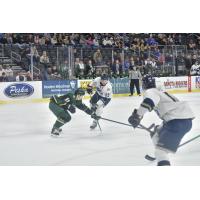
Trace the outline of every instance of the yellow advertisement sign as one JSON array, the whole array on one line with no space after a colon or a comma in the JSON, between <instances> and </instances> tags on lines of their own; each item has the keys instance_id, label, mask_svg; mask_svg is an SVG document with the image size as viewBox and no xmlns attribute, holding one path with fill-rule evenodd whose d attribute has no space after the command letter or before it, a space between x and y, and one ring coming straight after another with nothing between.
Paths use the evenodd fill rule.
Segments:
<instances>
[{"instance_id":1,"label":"yellow advertisement sign","mask_svg":"<svg viewBox=\"0 0 200 200\"><path fill-rule=\"evenodd\" d=\"M87 89L87 85L93 81L91 80L80 80L80 87L83 89Z\"/></svg>"}]
</instances>

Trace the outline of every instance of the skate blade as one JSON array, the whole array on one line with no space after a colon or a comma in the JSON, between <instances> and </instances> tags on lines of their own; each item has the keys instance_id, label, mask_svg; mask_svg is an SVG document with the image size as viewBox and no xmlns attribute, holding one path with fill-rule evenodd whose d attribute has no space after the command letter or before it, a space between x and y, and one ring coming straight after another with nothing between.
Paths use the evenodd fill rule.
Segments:
<instances>
[{"instance_id":1,"label":"skate blade","mask_svg":"<svg viewBox=\"0 0 200 200\"><path fill-rule=\"evenodd\" d=\"M52 139L53 138L57 138L61 136L59 135L51 134Z\"/></svg>"}]
</instances>

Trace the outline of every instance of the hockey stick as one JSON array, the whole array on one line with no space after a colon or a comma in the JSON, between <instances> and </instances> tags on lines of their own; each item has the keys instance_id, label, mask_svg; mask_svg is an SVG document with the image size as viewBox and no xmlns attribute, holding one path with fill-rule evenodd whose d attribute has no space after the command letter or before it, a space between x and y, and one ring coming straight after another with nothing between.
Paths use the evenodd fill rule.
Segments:
<instances>
[{"instance_id":1,"label":"hockey stick","mask_svg":"<svg viewBox=\"0 0 200 200\"><path fill-rule=\"evenodd\" d=\"M124 123L117 121L105 118L101 117L99 118L106 121L114 122L115 123L124 125L132 127L132 125Z\"/></svg>"},{"instance_id":2,"label":"hockey stick","mask_svg":"<svg viewBox=\"0 0 200 200\"><path fill-rule=\"evenodd\" d=\"M194 137L179 145L178 148L179 148L195 140L200 137L200 134ZM145 154L145 159L150 160L148 161L152 161L156 160L156 158L151 156L147 154L146 156Z\"/></svg>"},{"instance_id":3,"label":"hockey stick","mask_svg":"<svg viewBox=\"0 0 200 200\"><path fill-rule=\"evenodd\" d=\"M133 127L132 125L117 121L105 118L101 117L99 118L106 121L108 121L119 124L126 125L126 126ZM150 125L148 128L144 126L141 124L139 124L139 126L137 128L146 130L151 133L152 133L154 132L150 130L156 125L154 124Z\"/></svg>"},{"instance_id":4,"label":"hockey stick","mask_svg":"<svg viewBox=\"0 0 200 200\"><path fill-rule=\"evenodd\" d=\"M155 132L150 130L155 127L155 126L154 122L153 124L151 124L148 128L144 126L141 124L138 125L143 129L147 131L151 134L155 134L153 133Z\"/></svg>"},{"instance_id":5,"label":"hockey stick","mask_svg":"<svg viewBox=\"0 0 200 200\"><path fill-rule=\"evenodd\" d=\"M101 127L99 123L99 120L97 120L97 124L99 128L101 133L102 133L102 131Z\"/></svg>"}]
</instances>

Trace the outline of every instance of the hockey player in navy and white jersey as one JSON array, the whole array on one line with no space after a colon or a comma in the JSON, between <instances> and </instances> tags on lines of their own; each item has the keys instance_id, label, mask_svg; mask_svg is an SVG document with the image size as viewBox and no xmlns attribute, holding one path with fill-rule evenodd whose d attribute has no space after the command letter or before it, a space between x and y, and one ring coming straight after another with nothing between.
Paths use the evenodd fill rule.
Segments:
<instances>
[{"instance_id":1,"label":"hockey player in navy and white jersey","mask_svg":"<svg viewBox=\"0 0 200 200\"><path fill-rule=\"evenodd\" d=\"M104 74L100 77L98 77L93 80L90 84L88 84L87 92L90 94L92 94L94 88L96 88L96 92L95 93L91 98L90 102L91 106L91 109L95 110L98 117L100 117L103 112L103 108L111 101L112 95L112 86L109 80L108 81L108 76L105 74ZM97 124L97 120L94 119L90 127L92 129L96 128Z\"/></svg>"},{"instance_id":2,"label":"hockey player in navy and white jersey","mask_svg":"<svg viewBox=\"0 0 200 200\"><path fill-rule=\"evenodd\" d=\"M191 130L192 126L192 120L195 116L187 103L188 102L180 101L173 95L167 93L156 88L155 78L150 75L145 75L142 80L144 92L144 97L143 101L138 109L135 109L131 116L130 116L128 120L131 125L135 128L139 125L143 117L146 112L154 110L163 121L163 122L160 126L156 126L154 133L151 135L153 142L155 146L155 156L157 159L157 165L160 166L170 165L168 154L169 152L175 153L177 150L182 138L185 134Z\"/></svg>"},{"instance_id":3,"label":"hockey player in navy and white jersey","mask_svg":"<svg viewBox=\"0 0 200 200\"><path fill-rule=\"evenodd\" d=\"M196 61L191 67L190 71L190 75L200 75L200 66L198 61Z\"/></svg>"}]
</instances>

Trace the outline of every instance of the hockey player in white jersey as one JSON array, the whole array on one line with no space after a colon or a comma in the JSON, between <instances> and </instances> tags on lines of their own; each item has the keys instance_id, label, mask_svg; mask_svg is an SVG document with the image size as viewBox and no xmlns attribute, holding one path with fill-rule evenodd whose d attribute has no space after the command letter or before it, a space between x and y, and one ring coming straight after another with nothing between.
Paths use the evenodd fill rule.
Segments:
<instances>
[{"instance_id":1,"label":"hockey player in white jersey","mask_svg":"<svg viewBox=\"0 0 200 200\"><path fill-rule=\"evenodd\" d=\"M134 111L128 120L131 125L135 128L139 125L143 117L146 112L154 110L163 121L161 125L156 127L154 134L151 135L153 142L155 146L155 156L157 160L157 166L163 166L170 165L168 154L169 152L175 153L177 150L182 138L185 134L191 130L192 126L192 120L195 116L187 103L188 102L180 101L173 95L167 93L156 88L155 78L150 75L145 75L143 78L144 99L139 108L134 110Z\"/></svg>"},{"instance_id":2,"label":"hockey player in white jersey","mask_svg":"<svg viewBox=\"0 0 200 200\"><path fill-rule=\"evenodd\" d=\"M192 65L190 71L190 75L200 75L200 66L198 61L196 61L195 64Z\"/></svg>"},{"instance_id":3,"label":"hockey player in white jersey","mask_svg":"<svg viewBox=\"0 0 200 200\"><path fill-rule=\"evenodd\" d=\"M93 89L96 88L96 92L95 93L91 98L90 102L91 106L91 109L95 110L96 112L97 117L100 117L103 112L103 108L109 103L112 97L112 86L109 80L108 81L108 76L105 74L104 74L100 77L98 77L93 80L88 86L87 91L90 94L92 94ZM97 120L95 118L92 123L90 127L92 129L96 128L97 124Z\"/></svg>"}]
</instances>

